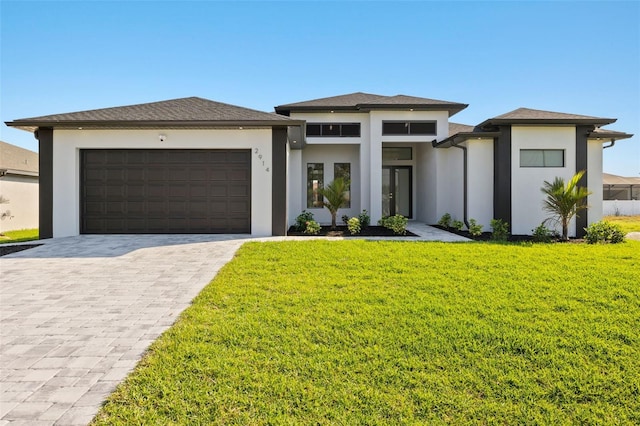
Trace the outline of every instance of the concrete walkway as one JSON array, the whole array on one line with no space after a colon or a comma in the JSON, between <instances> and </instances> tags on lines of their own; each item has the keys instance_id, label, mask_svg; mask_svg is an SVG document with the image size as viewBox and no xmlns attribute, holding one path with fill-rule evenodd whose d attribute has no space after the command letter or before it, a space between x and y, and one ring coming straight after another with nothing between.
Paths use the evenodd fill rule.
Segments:
<instances>
[{"instance_id":1,"label":"concrete walkway","mask_svg":"<svg viewBox=\"0 0 640 426\"><path fill-rule=\"evenodd\" d=\"M244 242L252 239L246 236L186 235L127 235L109 236L88 235L42 241L44 245L0 258L0 425L84 425L90 422L104 400L135 366L151 343L168 328ZM419 236L403 240L461 241L466 239L413 221L408 228ZM297 239L292 236L256 239L262 241Z\"/></svg>"}]
</instances>

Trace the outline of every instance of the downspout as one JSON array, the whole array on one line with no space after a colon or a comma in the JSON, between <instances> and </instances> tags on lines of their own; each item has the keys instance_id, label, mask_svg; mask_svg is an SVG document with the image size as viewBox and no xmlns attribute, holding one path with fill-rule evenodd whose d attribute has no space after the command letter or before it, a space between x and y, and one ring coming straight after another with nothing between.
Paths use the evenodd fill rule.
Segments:
<instances>
[{"instance_id":1,"label":"downspout","mask_svg":"<svg viewBox=\"0 0 640 426\"><path fill-rule=\"evenodd\" d=\"M615 144L615 139L611 139L610 144L611 145L603 146L603 150L609 148L613 147Z\"/></svg>"},{"instance_id":2,"label":"downspout","mask_svg":"<svg viewBox=\"0 0 640 426\"><path fill-rule=\"evenodd\" d=\"M455 147L463 150L463 221L469 230L470 226L468 220L468 192L467 173L468 175L467 166L468 161L467 158L467 148L463 146L455 145L451 145Z\"/></svg>"}]
</instances>

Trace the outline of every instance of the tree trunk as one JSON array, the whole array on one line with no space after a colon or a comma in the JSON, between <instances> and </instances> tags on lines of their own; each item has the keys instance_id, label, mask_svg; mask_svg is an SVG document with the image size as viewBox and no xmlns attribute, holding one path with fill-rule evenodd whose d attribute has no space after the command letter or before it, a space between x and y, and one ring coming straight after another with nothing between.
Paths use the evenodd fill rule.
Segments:
<instances>
[{"instance_id":1,"label":"tree trunk","mask_svg":"<svg viewBox=\"0 0 640 426\"><path fill-rule=\"evenodd\" d=\"M562 237L563 241L568 241L568 221L564 218L563 217L562 224Z\"/></svg>"},{"instance_id":2,"label":"tree trunk","mask_svg":"<svg viewBox=\"0 0 640 426\"><path fill-rule=\"evenodd\" d=\"M336 224L337 211L335 212L331 212L332 218L331 230L335 230L337 225Z\"/></svg>"}]
</instances>

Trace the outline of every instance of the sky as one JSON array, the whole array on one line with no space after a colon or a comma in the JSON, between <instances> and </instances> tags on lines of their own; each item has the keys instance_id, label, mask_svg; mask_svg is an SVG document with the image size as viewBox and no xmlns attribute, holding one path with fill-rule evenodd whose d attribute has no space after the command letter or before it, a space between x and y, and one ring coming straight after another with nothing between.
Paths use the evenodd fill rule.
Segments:
<instances>
[{"instance_id":1,"label":"sky","mask_svg":"<svg viewBox=\"0 0 640 426\"><path fill-rule=\"evenodd\" d=\"M471 2L405 1L280 2L216 1L0 1L0 139L37 152L37 142L30 133L6 127L4 122L22 118L194 96L270 112L277 105L361 91L384 95L402 94L470 104L450 121L473 125L520 107L619 119L607 128L636 134L604 151L604 172L627 176L640 176L640 1Z\"/></svg>"}]
</instances>

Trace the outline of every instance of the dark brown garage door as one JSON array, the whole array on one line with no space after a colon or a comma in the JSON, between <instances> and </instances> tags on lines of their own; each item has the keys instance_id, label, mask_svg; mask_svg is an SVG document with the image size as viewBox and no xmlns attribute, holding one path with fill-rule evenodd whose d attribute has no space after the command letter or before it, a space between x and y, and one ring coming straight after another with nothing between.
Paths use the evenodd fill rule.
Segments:
<instances>
[{"instance_id":1,"label":"dark brown garage door","mask_svg":"<svg viewBox=\"0 0 640 426\"><path fill-rule=\"evenodd\" d=\"M250 171L251 156L249 150L81 150L81 233L89 234L136 233L250 233L250 202L251 198Z\"/></svg>"}]
</instances>

